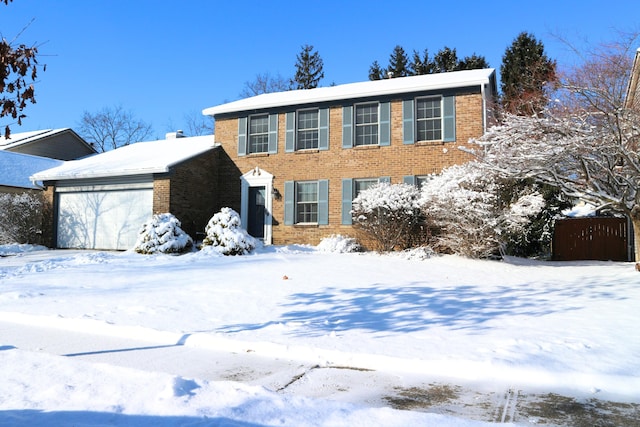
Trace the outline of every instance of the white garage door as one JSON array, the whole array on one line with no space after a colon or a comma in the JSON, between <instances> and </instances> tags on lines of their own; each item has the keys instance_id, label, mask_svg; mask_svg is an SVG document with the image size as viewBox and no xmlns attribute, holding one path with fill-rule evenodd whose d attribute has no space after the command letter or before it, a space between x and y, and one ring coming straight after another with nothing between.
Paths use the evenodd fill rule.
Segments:
<instances>
[{"instance_id":1,"label":"white garage door","mask_svg":"<svg viewBox=\"0 0 640 427\"><path fill-rule=\"evenodd\" d=\"M143 189L86 191L76 191L65 189L57 194L58 198L57 233L57 247L62 248L76 248L125 250L133 248L140 228L152 216L153 196L153 190L149 188Z\"/></svg>"}]
</instances>

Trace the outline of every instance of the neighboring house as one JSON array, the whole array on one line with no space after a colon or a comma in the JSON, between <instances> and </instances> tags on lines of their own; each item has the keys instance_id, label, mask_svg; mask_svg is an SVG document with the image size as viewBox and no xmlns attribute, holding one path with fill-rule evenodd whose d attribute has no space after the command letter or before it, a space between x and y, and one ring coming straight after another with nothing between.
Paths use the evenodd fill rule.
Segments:
<instances>
[{"instance_id":1,"label":"neighboring house","mask_svg":"<svg viewBox=\"0 0 640 427\"><path fill-rule=\"evenodd\" d=\"M11 134L9 139L5 139L4 136L0 136L0 150L51 158L62 160L72 160L95 154L96 150L75 132L69 128L63 128L61 129L49 129Z\"/></svg>"},{"instance_id":2,"label":"neighboring house","mask_svg":"<svg viewBox=\"0 0 640 427\"><path fill-rule=\"evenodd\" d=\"M34 174L30 179L43 182L47 188L46 193L54 207L52 246L60 248L131 249L134 245L141 226L155 213L171 212L181 220L183 229L193 236L203 231L209 218L220 208L215 205L217 190L217 159L221 150L216 149L213 135L178 139L170 139L132 144L110 151L77 160L69 161L63 165Z\"/></svg>"},{"instance_id":3,"label":"neighboring house","mask_svg":"<svg viewBox=\"0 0 640 427\"><path fill-rule=\"evenodd\" d=\"M29 177L38 172L58 166L65 162L54 159L4 151L0 151L0 193L16 193L41 191L42 187L41 183L31 181Z\"/></svg>"},{"instance_id":4,"label":"neighboring house","mask_svg":"<svg viewBox=\"0 0 640 427\"><path fill-rule=\"evenodd\" d=\"M216 141L223 149L218 168L218 205L231 207L240 211L243 225L251 234L269 244L307 243L316 244L324 237L333 234L353 234L351 212L352 201L360 191L377 182L406 183L418 185L430 175L438 173L445 167L469 161L472 156L458 148L467 146L469 139L480 136L485 132L496 95L496 78L493 68L381 80L312 89L265 94L205 109L202 114L213 116L216 124Z\"/></svg>"}]
</instances>

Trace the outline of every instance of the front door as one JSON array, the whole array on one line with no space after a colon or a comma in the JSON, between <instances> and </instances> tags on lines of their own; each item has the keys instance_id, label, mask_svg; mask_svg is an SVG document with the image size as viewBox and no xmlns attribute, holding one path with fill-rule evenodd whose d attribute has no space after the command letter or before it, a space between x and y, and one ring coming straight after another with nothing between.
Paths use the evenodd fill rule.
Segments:
<instances>
[{"instance_id":1,"label":"front door","mask_svg":"<svg viewBox=\"0 0 640 427\"><path fill-rule=\"evenodd\" d=\"M259 186L257 187L249 187L248 216L247 230L250 235L256 238L264 239L266 203L266 186Z\"/></svg>"}]
</instances>

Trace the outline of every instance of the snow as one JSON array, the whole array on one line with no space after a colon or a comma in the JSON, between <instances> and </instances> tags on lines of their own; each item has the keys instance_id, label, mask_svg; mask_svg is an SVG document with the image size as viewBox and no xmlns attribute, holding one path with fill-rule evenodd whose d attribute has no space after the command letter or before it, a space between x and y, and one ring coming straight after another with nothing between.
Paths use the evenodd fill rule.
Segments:
<instances>
[{"instance_id":1,"label":"snow","mask_svg":"<svg viewBox=\"0 0 640 427\"><path fill-rule=\"evenodd\" d=\"M196 137L172 138L161 140L135 143L113 150L76 160L66 161L63 165L34 174L30 179L42 181L87 178L96 178L169 172L171 167L208 151L215 147L214 135L206 135Z\"/></svg>"},{"instance_id":2,"label":"snow","mask_svg":"<svg viewBox=\"0 0 640 427\"><path fill-rule=\"evenodd\" d=\"M484 426L493 424L449 415L397 410L363 401L342 401L320 393L327 382L301 381L298 387L317 387L315 396L287 393L263 385L207 379L207 371L233 357L261 357L274 366L289 360L296 366L352 367L407 381L415 377L479 387L498 384L572 396L638 402L640 386L640 331L637 327L637 308L640 303L638 276L631 263L593 262L554 263L511 258L501 261L472 260L454 256L417 256L413 254L327 253L308 246L264 247L242 257L225 257L204 250L177 256L109 252L41 250L11 245L0 250L0 319L0 425L166 426L191 425L379 426ZM201 352L197 363L183 359L190 375L178 375L164 368L179 349ZM122 362L135 347L157 351L156 359L139 350L135 362ZM338 378L334 372L325 381Z\"/></svg>"},{"instance_id":3,"label":"snow","mask_svg":"<svg viewBox=\"0 0 640 427\"><path fill-rule=\"evenodd\" d=\"M29 177L37 172L52 168L63 164L63 161L54 159L24 154L15 153L3 150L0 150L0 185L30 189L37 189L41 187L31 182Z\"/></svg>"},{"instance_id":4,"label":"snow","mask_svg":"<svg viewBox=\"0 0 640 427\"><path fill-rule=\"evenodd\" d=\"M492 79L495 73L495 69L478 69L398 78L345 84L334 86L300 90L296 90L264 94L208 108L203 110L204 115L213 115L259 109L264 109L306 104L314 104L339 100L364 98L415 92L431 91L473 86L480 86L492 84Z\"/></svg>"},{"instance_id":5,"label":"snow","mask_svg":"<svg viewBox=\"0 0 640 427\"><path fill-rule=\"evenodd\" d=\"M51 136L64 131L69 130L69 128L61 128L59 129L45 129L32 131L20 132L12 132L9 139L5 139L4 136L0 137L0 150L2 150L31 142L31 141Z\"/></svg>"}]
</instances>

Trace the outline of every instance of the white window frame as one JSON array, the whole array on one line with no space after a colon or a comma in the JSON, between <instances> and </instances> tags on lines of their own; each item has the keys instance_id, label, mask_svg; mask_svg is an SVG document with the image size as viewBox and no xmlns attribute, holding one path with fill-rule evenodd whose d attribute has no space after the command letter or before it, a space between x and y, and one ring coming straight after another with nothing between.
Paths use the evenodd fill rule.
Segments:
<instances>
[{"instance_id":1,"label":"white window frame","mask_svg":"<svg viewBox=\"0 0 640 427\"><path fill-rule=\"evenodd\" d=\"M319 212L319 181L296 181L294 189L294 224L318 224ZM299 188L301 184L315 184L315 194L316 196L315 201L308 201L302 202L299 198ZM315 221L300 221L299 215L301 214L299 209L301 204L310 205L315 204Z\"/></svg>"},{"instance_id":2,"label":"white window frame","mask_svg":"<svg viewBox=\"0 0 640 427\"><path fill-rule=\"evenodd\" d=\"M429 142L434 141L442 141L444 136L444 113L443 96L427 96L425 97L419 97L415 99L415 137L417 142L425 141ZM419 104L422 101L439 101L439 106L440 114L439 118L418 118ZM439 121L440 127L439 132L441 137L429 139L421 138L420 135L419 123L428 121L434 122Z\"/></svg>"},{"instance_id":3,"label":"white window frame","mask_svg":"<svg viewBox=\"0 0 640 427\"><path fill-rule=\"evenodd\" d=\"M296 111L295 118L295 151L311 150L315 150L319 149L320 131L320 113L319 108L311 108L309 109L301 109ZM300 113L305 113L308 112L314 112L316 116L315 120L317 125L314 127L301 129L299 125ZM308 132L310 131L315 131L315 147L300 147L300 132Z\"/></svg>"},{"instance_id":4,"label":"white window frame","mask_svg":"<svg viewBox=\"0 0 640 427\"><path fill-rule=\"evenodd\" d=\"M256 114L248 117L247 130L247 154L265 153L269 152L269 114ZM265 118L267 127L265 132L252 133L251 121L259 118ZM252 137L256 137L254 136L259 136L265 138L265 142L261 142L260 145L264 145L264 150L260 151L253 150Z\"/></svg>"},{"instance_id":5,"label":"white window frame","mask_svg":"<svg viewBox=\"0 0 640 427\"><path fill-rule=\"evenodd\" d=\"M360 103L354 104L353 113L353 147L364 146L375 146L380 144L380 102L367 102L365 103ZM358 108L365 106L375 106L376 110L376 115L377 119L375 123L367 122L369 123L358 123ZM372 126L375 125L376 133L376 139L375 143L358 143L358 129L367 126Z\"/></svg>"}]
</instances>

